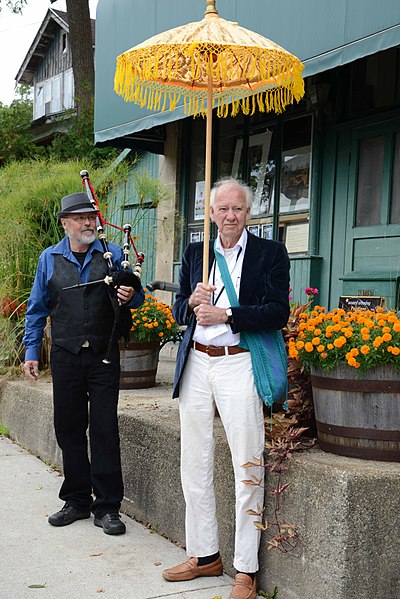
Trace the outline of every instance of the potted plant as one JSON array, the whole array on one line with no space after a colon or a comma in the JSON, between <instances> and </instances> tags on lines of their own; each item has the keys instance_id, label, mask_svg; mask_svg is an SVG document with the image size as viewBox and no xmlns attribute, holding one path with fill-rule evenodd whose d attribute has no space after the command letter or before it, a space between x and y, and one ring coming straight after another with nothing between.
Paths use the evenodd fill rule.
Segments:
<instances>
[{"instance_id":1,"label":"potted plant","mask_svg":"<svg viewBox=\"0 0 400 599\"><path fill-rule=\"evenodd\" d=\"M345 311L339 308L329 312L317 305L312 311L301 313L297 337L289 340L288 350L290 358L300 361L311 373L314 405L319 442L322 449L345 456L400 462L400 320L394 312L379 308L375 311L363 310Z\"/></svg>"},{"instance_id":2,"label":"potted plant","mask_svg":"<svg viewBox=\"0 0 400 599\"><path fill-rule=\"evenodd\" d=\"M179 326L172 317L172 307L160 301L155 297L146 293L144 303L138 308L131 310L132 318L131 338L129 342L120 346L121 354L121 365L120 388L124 389L153 387L155 383L160 348L170 341L175 342L179 341L181 337Z\"/></svg>"}]
</instances>

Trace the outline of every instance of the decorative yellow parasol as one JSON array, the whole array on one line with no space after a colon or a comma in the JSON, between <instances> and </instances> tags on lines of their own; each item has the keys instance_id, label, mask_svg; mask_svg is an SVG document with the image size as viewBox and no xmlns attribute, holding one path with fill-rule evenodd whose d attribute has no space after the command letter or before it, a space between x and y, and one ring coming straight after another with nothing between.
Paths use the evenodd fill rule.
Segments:
<instances>
[{"instance_id":1,"label":"decorative yellow parasol","mask_svg":"<svg viewBox=\"0 0 400 599\"><path fill-rule=\"evenodd\" d=\"M227 21L219 17L215 0L206 0L207 5L204 19L198 22L190 23L156 35L118 56L114 85L115 92L125 99L152 110L174 110L182 98L186 115L205 115L207 119L206 136L203 276L203 282L208 282L208 261L210 221L212 111L215 106L218 117L234 116L241 111L245 114L253 114L255 110L281 112L290 104L301 99L304 93L303 66L300 60L275 43L258 34L241 27L236 23Z\"/></svg>"}]
</instances>

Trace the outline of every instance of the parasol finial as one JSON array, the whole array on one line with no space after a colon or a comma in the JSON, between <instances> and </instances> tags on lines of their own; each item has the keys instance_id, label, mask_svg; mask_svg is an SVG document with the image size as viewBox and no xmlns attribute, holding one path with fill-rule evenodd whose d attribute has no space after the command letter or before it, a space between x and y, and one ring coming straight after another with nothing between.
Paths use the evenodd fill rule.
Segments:
<instances>
[{"instance_id":1,"label":"parasol finial","mask_svg":"<svg viewBox=\"0 0 400 599\"><path fill-rule=\"evenodd\" d=\"M205 16L211 15L213 14L218 15L218 12L216 8L216 0L206 0L206 4L207 4L205 12Z\"/></svg>"}]
</instances>

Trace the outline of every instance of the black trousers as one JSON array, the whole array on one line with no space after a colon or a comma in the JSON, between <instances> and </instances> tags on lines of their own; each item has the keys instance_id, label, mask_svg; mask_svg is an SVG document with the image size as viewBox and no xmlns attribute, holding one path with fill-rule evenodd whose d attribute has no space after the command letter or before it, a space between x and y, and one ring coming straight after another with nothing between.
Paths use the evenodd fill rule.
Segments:
<instances>
[{"instance_id":1,"label":"black trousers","mask_svg":"<svg viewBox=\"0 0 400 599\"><path fill-rule=\"evenodd\" d=\"M119 510L123 496L123 487L117 414L120 368L119 351L117 346L111 358L112 362L109 366L102 362L105 352L95 355L91 348L82 348L77 356L59 346L53 346L51 353L51 364L53 384L54 412L54 422L57 441L62 451L64 474L65 478L59 494L60 499L79 509L91 509L94 515L101 518L107 512ZM90 445L90 461L88 454L88 428ZM93 502L92 491L95 497Z\"/></svg>"}]
</instances>

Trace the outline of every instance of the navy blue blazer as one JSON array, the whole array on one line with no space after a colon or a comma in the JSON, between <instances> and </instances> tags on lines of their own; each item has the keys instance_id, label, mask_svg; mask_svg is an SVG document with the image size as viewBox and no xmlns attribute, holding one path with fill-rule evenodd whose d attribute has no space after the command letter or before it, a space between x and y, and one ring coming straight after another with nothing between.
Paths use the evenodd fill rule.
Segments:
<instances>
[{"instance_id":1,"label":"navy blue blazer","mask_svg":"<svg viewBox=\"0 0 400 599\"><path fill-rule=\"evenodd\" d=\"M286 325L289 315L289 277L290 263L286 248L281 242L263 239L249 233L244 257L239 296L240 306L232 308L234 332L262 330L278 330ZM183 256L179 280L179 287L173 307L173 315L178 324L187 326L183 339L180 344L177 357L173 393L173 397L179 397L179 386L182 374L186 364L196 323L195 314L188 308L188 299L195 289L198 282L202 282L203 242L188 244ZM213 239L210 243L209 260L209 272L214 260Z\"/></svg>"}]
</instances>

